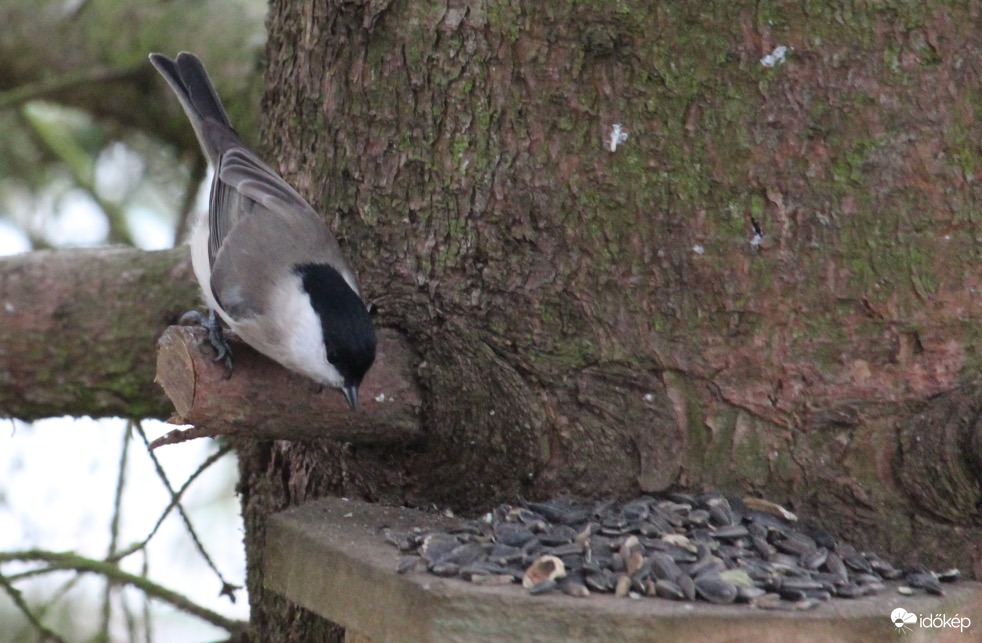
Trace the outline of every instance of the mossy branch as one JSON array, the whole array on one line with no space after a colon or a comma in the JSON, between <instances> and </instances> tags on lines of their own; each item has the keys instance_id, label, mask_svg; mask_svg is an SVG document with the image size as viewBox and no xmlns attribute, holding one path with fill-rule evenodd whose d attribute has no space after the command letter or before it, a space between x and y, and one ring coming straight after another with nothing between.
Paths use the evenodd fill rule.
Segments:
<instances>
[{"instance_id":1,"label":"mossy branch","mask_svg":"<svg viewBox=\"0 0 982 643\"><path fill-rule=\"evenodd\" d=\"M201 606L175 591L166 588L142 576L125 572L113 563L87 558L71 552L55 552L33 549L0 553L0 564L15 561L24 562L45 563L45 572L70 570L82 573L93 573L101 575L113 583L132 586L141 591L148 597L162 601L180 610L193 615L232 634L244 632L248 623L228 618Z\"/></svg>"},{"instance_id":2,"label":"mossy branch","mask_svg":"<svg viewBox=\"0 0 982 643\"><path fill-rule=\"evenodd\" d=\"M56 633L45 626L40 621L35 615L25 601L20 590L15 587L6 576L0 573L0 585L9 596L19 610L37 631L39 635L39 640L45 641L46 640L62 642L64 639Z\"/></svg>"},{"instance_id":3,"label":"mossy branch","mask_svg":"<svg viewBox=\"0 0 982 643\"><path fill-rule=\"evenodd\" d=\"M153 381L156 342L166 327L198 302L198 287L191 269L187 247L155 252L116 248L45 251L0 258L0 373L0 415L29 420L62 415L106 417L166 418L174 408Z\"/></svg>"}]
</instances>

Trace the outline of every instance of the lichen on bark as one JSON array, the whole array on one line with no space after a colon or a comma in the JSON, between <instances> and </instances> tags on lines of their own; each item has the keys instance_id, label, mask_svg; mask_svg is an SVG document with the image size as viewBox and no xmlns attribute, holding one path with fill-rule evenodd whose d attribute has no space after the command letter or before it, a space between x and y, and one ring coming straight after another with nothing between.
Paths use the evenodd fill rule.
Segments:
<instances>
[{"instance_id":1,"label":"lichen on bark","mask_svg":"<svg viewBox=\"0 0 982 643\"><path fill-rule=\"evenodd\" d=\"M909 496L897 483L897 423L919 411L927 399L974 380L980 363L977 236L979 129L974 119L982 45L970 26L978 10L969 4L919 3L506 3L274 3L271 14L265 138L277 164L313 200L342 238L382 323L402 330L420 356L427 444L397 455L359 452L317 466L345 471L341 482L309 487L308 493L350 492L472 511L519 494L545 495L561 491L624 495L674 484L765 495L829 521L845 535L899 553L925 544L923 558L978 568L978 554L969 544L977 522L954 534L909 510ZM768 67L760 60L780 45L788 47L784 61ZM754 247L752 216L765 235ZM615 125L628 137L612 146Z\"/></svg>"}]
</instances>

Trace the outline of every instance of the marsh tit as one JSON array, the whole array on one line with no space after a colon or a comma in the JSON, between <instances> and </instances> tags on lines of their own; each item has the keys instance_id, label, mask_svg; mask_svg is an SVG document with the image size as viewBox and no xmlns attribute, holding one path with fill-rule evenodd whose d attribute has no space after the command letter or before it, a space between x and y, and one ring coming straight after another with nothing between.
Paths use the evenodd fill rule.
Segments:
<instances>
[{"instance_id":1,"label":"marsh tit","mask_svg":"<svg viewBox=\"0 0 982 643\"><path fill-rule=\"evenodd\" d=\"M155 52L148 58L175 93L191 123L203 151L214 169L207 216L195 222L191 236L192 266L211 312L205 324L219 355L231 367L228 351L215 313L246 343L289 369L301 373L320 384L340 389L352 409L357 406L359 385L376 357L376 336L354 274L345 259L334 236L312 207L266 163L244 144L233 128L201 61L194 54L182 52L173 61Z\"/></svg>"}]
</instances>

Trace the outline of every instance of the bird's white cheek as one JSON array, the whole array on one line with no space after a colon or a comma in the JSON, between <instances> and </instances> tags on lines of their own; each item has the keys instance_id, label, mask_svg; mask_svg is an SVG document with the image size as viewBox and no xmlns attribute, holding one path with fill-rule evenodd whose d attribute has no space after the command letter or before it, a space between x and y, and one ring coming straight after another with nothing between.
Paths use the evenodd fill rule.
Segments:
<instances>
[{"instance_id":1,"label":"bird's white cheek","mask_svg":"<svg viewBox=\"0 0 982 643\"><path fill-rule=\"evenodd\" d=\"M344 380L339 372L327 361L320 318L311 306L307 294L301 290L299 278L291 275L274 289L271 299L263 314L229 321L229 326L245 341L259 351L289 369L302 374L321 384L341 389Z\"/></svg>"},{"instance_id":2,"label":"bird's white cheek","mask_svg":"<svg viewBox=\"0 0 982 643\"><path fill-rule=\"evenodd\" d=\"M323 334L321 320L310 304L308 296L297 287L286 289L283 293L280 310L289 314L280 316L281 332L286 341L288 359L293 363L287 365L321 383L338 388L342 386L343 379L338 371L326 359L326 351L323 341Z\"/></svg>"}]
</instances>

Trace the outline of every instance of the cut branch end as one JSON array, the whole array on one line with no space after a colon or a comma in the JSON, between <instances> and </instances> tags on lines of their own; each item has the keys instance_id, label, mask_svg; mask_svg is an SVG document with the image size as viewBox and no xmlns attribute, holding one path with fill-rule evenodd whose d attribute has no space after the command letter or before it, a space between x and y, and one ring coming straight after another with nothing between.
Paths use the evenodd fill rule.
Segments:
<instances>
[{"instance_id":1,"label":"cut branch end","mask_svg":"<svg viewBox=\"0 0 982 643\"><path fill-rule=\"evenodd\" d=\"M420 399L412 375L414 359L405 341L395 331L380 329L377 359L361 387L362 403L356 411L349 410L343 396L331 390L318 391L313 382L280 366L230 335L229 339L234 356L234 370L228 379L222 364L212 362L213 354L203 329L172 325L159 339L156 380L176 407L172 422L195 425L193 429L172 431L152 442L152 448L206 436L231 435L261 439L305 440L327 438L360 444L413 442L423 438L418 417Z\"/></svg>"}]
</instances>

